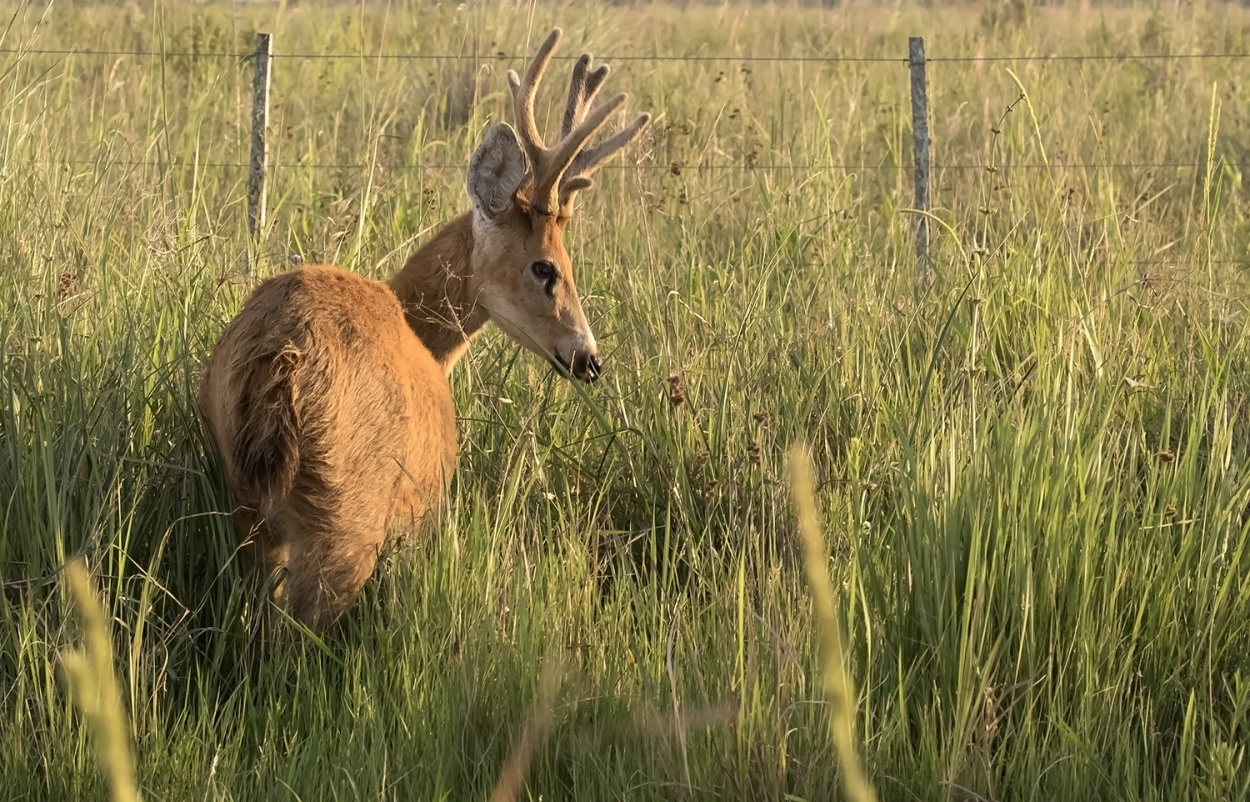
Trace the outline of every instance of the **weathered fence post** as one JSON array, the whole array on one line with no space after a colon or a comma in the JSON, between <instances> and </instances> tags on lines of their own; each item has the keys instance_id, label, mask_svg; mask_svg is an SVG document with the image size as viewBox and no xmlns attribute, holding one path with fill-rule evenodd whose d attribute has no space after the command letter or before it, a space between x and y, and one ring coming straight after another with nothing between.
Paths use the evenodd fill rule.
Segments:
<instances>
[{"instance_id":1,"label":"weathered fence post","mask_svg":"<svg viewBox=\"0 0 1250 802\"><path fill-rule=\"evenodd\" d=\"M914 168L915 208L923 214L917 216L916 244L917 268L920 279L930 280L930 267L928 250L929 240L928 219L925 215L930 211L930 141L927 117L928 105L925 46L923 37L912 35L909 39L909 59L914 146Z\"/></svg>"},{"instance_id":2,"label":"weathered fence post","mask_svg":"<svg viewBox=\"0 0 1250 802\"><path fill-rule=\"evenodd\" d=\"M267 132L271 80L270 75L273 52L271 34L258 32L255 59L251 149L248 186L248 215L249 229L254 242L258 241L265 225L266 212Z\"/></svg>"}]
</instances>

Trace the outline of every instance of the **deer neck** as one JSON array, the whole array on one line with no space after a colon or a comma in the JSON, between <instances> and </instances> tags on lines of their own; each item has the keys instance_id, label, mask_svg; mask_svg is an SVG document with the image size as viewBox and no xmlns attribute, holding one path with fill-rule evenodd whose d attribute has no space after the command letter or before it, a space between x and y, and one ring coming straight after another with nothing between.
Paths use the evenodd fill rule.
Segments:
<instances>
[{"instance_id":1,"label":"deer neck","mask_svg":"<svg viewBox=\"0 0 1250 802\"><path fill-rule=\"evenodd\" d=\"M403 307L408 324L448 374L456 362L488 320L488 312L480 305L473 270L474 239L471 212L455 219L410 257L402 269L390 280L389 285Z\"/></svg>"}]
</instances>

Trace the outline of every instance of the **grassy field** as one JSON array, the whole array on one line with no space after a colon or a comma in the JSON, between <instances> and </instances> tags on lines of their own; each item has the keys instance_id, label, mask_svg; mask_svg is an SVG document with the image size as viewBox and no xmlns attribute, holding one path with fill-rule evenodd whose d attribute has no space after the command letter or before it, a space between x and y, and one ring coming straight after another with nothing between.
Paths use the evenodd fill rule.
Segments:
<instances>
[{"instance_id":1,"label":"grassy field","mask_svg":"<svg viewBox=\"0 0 1250 802\"><path fill-rule=\"evenodd\" d=\"M785 458L791 443L808 443L855 699L853 740L879 799L1250 799L1250 334L1246 314L1250 246L1248 58L1020 59L1052 54L1250 54L1250 10L1201 3L1099 8L1011 4L816 8L567 4L194 5L158 3L5 5L0 77L0 795L7 799L106 799L109 788L60 656L84 637L63 566L83 554L103 599L139 785L146 800L487 799L526 728L542 736L521 799L827 799L842 796L820 644ZM332 261L381 278L467 204L463 168L486 126L509 117L503 70L518 66L554 23L565 29L564 57L588 48L614 66L609 85L658 117L651 134L586 194L568 244L609 372L598 385L576 388L492 330L453 375L463 447L451 505L413 549L389 553L342 632L321 646L252 663L246 644L254 604L234 556L229 507L192 400L207 351L254 283L299 261ZM933 285L915 281L906 36L925 34L930 57L1015 57L930 64L934 164ZM260 29L275 34L269 231L249 258L245 192L252 65L241 58ZM558 101L569 61L559 61L545 97ZM458 59L383 59L384 54L472 56Z\"/></svg>"}]
</instances>

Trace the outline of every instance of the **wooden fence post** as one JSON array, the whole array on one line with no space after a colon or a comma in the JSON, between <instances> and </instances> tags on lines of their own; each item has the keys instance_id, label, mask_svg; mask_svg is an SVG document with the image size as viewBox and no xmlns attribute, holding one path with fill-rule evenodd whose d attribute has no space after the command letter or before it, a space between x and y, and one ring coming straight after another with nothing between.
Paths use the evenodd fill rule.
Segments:
<instances>
[{"instance_id":1,"label":"wooden fence post","mask_svg":"<svg viewBox=\"0 0 1250 802\"><path fill-rule=\"evenodd\" d=\"M920 279L930 281L929 238L928 218L924 215L930 211L930 140L928 124L928 106L925 47L923 36L910 36L909 41L909 59L914 149L914 170L915 208L924 214L918 215L916 237L917 269Z\"/></svg>"},{"instance_id":2,"label":"wooden fence post","mask_svg":"<svg viewBox=\"0 0 1250 802\"><path fill-rule=\"evenodd\" d=\"M253 242L258 242L264 229L266 218L267 128L268 124L271 78L271 65L273 53L271 34L258 32L255 56L254 87L252 121L251 153L248 184L248 223Z\"/></svg>"}]
</instances>

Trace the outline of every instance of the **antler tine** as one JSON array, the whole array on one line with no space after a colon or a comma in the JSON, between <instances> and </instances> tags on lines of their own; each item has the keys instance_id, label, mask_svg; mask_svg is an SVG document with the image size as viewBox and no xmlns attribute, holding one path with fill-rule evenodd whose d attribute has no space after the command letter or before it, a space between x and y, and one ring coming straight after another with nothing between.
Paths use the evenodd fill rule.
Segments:
<instances>
[{"instance_id":1,"label":"antler tine","mask_svg":"<svg viewBox=\"0 0 1250 802\"><path fill-rule=\"evenodd\" d=\"M594 147L579 152L566 172L567 178L565 183L569 183L575 178L587 179L604 163L618 152L636 140L650 123L652 116L648 113L642 113L630 125L619 131L609 139Z\"/></svg>"},{"instance_id":2,"label":"antler tine","mask_svg":"<svg viewBox=\"0 0 1250 802\"><path fill-rule=\"evenodd\" d=\"M609 67L605 64L587 73L593 57L588 53L584 53L575 64L573 71L565 114L562 122L561 137L567 137L570 133L583 119L585 112L609 74Z\"/></svg>"},{"instance_id":3,"label":"antler tine","mask_svg":"<svg viewBox=\"0 0 1250 802\"><path fill-rule=\"evenodd\" d=\"M541 180L536 176L538 184L534 200L541 200L546 204L546 208L554 210L559 203L558 190L561 179L586 142L591 137L601 129L610 115L616 111L627 99L627 93L621 93L596 109L567 136L562 139L555 149L548 153Z\"/></svg>"},{"instance_id":4,"label":"antler tine","mask_svg":"<svg viewBox=\"0 0 1250 802\"><path fill-rule=\"evenodd\" d=\"M512 91L519 138L531 163L531 169L537 170L546 149L534 118L534 103L537 87L551 59L552 54L562 35L561 28L554 28L540 47L527 69L523 83L514 70L508 70L507 77Z\"/></svg>"},{"instance_id":5,"label":"antler tine","mask_svg":"<svg viewBox=\"0 0 1250 802\"><path fill-rule=\"evenodd\" d=\"M608 140L595 147L578 153L561 182L558 190L560 207L567 214L571 206L573 196L578 192L593 186L591 175L610 158L636 140L651 121L651 114L643 113L627 127L619 131Z\"/></svg>"}]
</instances>

